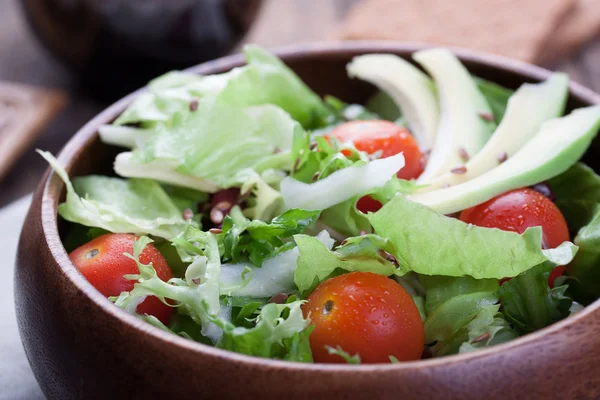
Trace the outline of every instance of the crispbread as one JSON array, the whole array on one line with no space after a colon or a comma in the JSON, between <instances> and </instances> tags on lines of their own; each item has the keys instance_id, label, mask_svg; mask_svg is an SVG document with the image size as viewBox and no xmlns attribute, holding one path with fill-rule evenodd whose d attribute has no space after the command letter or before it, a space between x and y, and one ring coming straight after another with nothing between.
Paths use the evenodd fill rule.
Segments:
<instances>
[{"instance_id":1,"label":"crispbread","mask_svg":"<svg viewBox=\"0 0 600 400\"><path fill-rule=\"evenodd\" d=\"M557 24L575 5L575 0L498 0L488 1L466 0L369 0L353 7L339 33L339 37L345 39L391 39L440 45L464 47L508 56L527 61L534 62L544 44Z\"/></svg>"},{"instance_id":2,"label":"crispbread","mask_svg":"<svg viewBox=\"0 0 600 400\"><path fill-rule=\"evenodd\" d=\"M65 104L66 96L60 92L52 90L41 89L19 84L4 82L0 82L0 178L7 172L10 167L28 147L50 120Z\"/></svg>"},{"instance_id":3,"label":"crispbread","mask_svg":"<svg viewBox=\"0 0 600 400\"><path fill-rule=\"evenodd\" d=\"M546 40L545 44L540 50L537 61L541 63L549 63L557 60L578 50L580 46L600 33L600 4L599 0L577 0L576 6L560 21L557 27Z\"/></svg>"}]
</instances>

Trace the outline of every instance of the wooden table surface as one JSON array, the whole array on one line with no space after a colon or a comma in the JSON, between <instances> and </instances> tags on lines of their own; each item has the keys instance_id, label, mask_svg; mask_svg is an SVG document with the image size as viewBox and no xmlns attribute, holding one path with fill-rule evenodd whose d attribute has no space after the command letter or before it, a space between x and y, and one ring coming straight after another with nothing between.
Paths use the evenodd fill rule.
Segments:
<instances>
[{"instance_id":1,"label":"wooden table surface","mask_svg":"<svg viewBox=\"0 0 600 400\"><path fill-rule=\"evenodd\" d=\"M0 183L0 206L5 204L33 190L46 167L45 162L32 151L37 147L56 153L73 134L88 120L107 105L85 95L85 88L77 87L62 66L55 62L33 37L26 27L18 6L13 0L0 0L0 79L62 89L70 94L70 105L44 132L36 143L17 163L12 170ZM361 0L266 0L261 14L245 41L269 46L319 40L325 38L343 19L348 9ZM569 59L548 67L569 73L572 79L600 92L600 37Z\"/></svg>"}]
</instances>

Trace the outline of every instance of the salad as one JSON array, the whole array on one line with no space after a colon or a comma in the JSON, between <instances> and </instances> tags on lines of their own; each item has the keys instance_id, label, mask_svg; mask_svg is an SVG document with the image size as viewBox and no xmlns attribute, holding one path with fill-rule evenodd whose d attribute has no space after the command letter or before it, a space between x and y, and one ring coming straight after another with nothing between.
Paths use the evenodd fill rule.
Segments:
<instances>
[{"instance_id":1,"label":"salad","mask_svg":"<svg viewBox=\"0 0 600 400\"><path fill-rule=\"evenodd\" d=\"M369 82L381 90L364 105L348 104L332 96L320 97L302 82L282 61L258 46L244 48L247 65L211 77L173 71L154 80L112 124L100 127L99 136L104 143L124 148L114 161L115 176L82 176L70 178L50 153L40 152L66 184L66 199L57 209L62 218L72 223L62 241L73 263L90 283L117 306L154 326L190 340L247 355L301 362L338 363L394 363L475 351L510 340L545 327L576 312L600 296L600 177L579 161L600 128L600 105L576 109L564 116L569 84L566 74L555 73L542 83L526 83L514 91L471 75L452 52L440 47L413 53L414 64L391 54L368 54L356 57L347 65L348 76Z\"/></svg>"}]
</instances>

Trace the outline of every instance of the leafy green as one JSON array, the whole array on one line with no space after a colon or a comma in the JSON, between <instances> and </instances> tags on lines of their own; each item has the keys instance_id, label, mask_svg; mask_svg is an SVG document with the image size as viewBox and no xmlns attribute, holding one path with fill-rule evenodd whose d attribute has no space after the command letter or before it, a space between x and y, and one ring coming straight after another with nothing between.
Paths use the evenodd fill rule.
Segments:
<instances>
[{"instance_id":1,"label":"leafy green","mask_svg":"<svg viewBox=\"0 0 600 400\"><path fill-rule=\"evenodd\" d=\"M309 361L308 356L307 335L296 335L303 332L308 326L309 320L304 318L301 308L303 301L298 301L288 304L278 304L270 303L265 305L256 319L255 327L249 328L241 327L220 319L213 322L223 330L223 334L216 346L220 348L244 354L270 358L277 356L298 361ZM283 318L284 311L287 311L287 318ZM285 338L289 340L284 344Z\"/></svg>"},{"instance_id":2,"label":"leafy green","mask_svg":"<svg viewBox=\"0 0 600 400\"><path fill-rule=\"evenodd\" d=\"M384 186L386 182L404 166L404 156L400 153L387 158L374 160L366 164L360 162L350 167L337 170L325 178L309 184L297 180L291 177L287 177L281 182L280 189L286 206L314 210L322 210L369 192L375 188Z\"/></svg>"},{"instance_id":3,"label":"leafy green","mask_svg":"<svg viewBox=\"0 0 600 400\"><path fill-rule=\"evenodd\" d=\"M234 262L249 260L253 265L260 267L265 259L272 257L282 251L288 250L294 245L283 240L303 231L317 220L319 216L319 211L309 211L297 209L291 209L276 217L268 223L258 220L250 221L244 217L239 207L234 207L224 221L222 231L224 248L223 259Z\"/></svg>"},{"instance_id":4,"label":"leafy green","mask_svg":"<svg viewBox=\"0 0 600 400\"><path fill-rule=\"evenodd\" d=\"M460 345L458 353L465 353L477 350L485 347L507 342L519 336L510 326L499 311L500 305L483 306L473 320L466 326L467 340Z\"/></svg>"},{"instance_id":5,"label":"leafy green","mask_svg":"<svg viewBox=\"0 0 600 400\"><path fill-rule=\"evenodd\" d=\"M162 281L157 275L152 264L144 264L139 261L139 256L143 250L152 240L144 236L138 239L134 244L133 255L125 254L136 262L139 270L139 274L126 275L125 278L137 281L132 291L123 293L114 300L116 305L135 315L137 307L147 296L152 295L157 297L167 304L166 299L174 300L182 312L190 317L202 327L201 334L216 342L220 336L220 332L215 332L212 323L219 318L221 311L219 296L219 286L221 265L218 244L215 237L206 232L202 236L198 235L199 244L203 249L205 264L201 275L196 283L177 278L173 278L166 282Z\"/></svg>"},{"instance_id":6,"label":"leafy green","mask_svg":"<svg viewBox=\"0 0 600 400\"><path fill-rule=\"evenodd\" d=\"M591 168L580 162L574 165L563 173L548 181L548 183L556 197L556 204L562 213L566 220L567 224L571 231L576 232L592 220L596 206L600 201L600 177Z\"/></svg>"},{"instance_id":7,"label":"leafy green","mask_svg":"<svg viewBox=\"0 0 600 400\"><path fill-rule=\"evenodd\" d=\"M260 268L248 262L244 262L232 264L223 264L221 272L221 292L223 295L223 288L233 288L228 294L235 297L246 296L251 299L266 297L268 298L280 293L290 293L296 291L296 286L294 282L294 276L297 265L297 261L300 254L298 248L293 246L289 251L285 245L284 250L279 250L276 255L272 256L264 261ZM322 231L315 238L323 244L327 249L331 249L335 241L330 238L327 231ZM244 275L245 273L247 281L245 283Z\"/></svg>"},{"instance_id":8,"label":"leafy green","mask_svg":"<svg viewBox=\"0 0 600 400\"><path fill-rule=\"evenodd\" d=\"M280 214L283 210L283 199L279 191L268 184L262 176L256 174L247 179L242 186L240 190L242 196L252 192L253 198L247 200L248 206L244 211L244 215L252 219L264 221L268 221Z\"/></svg>"},{"instance_id":9,"label":"leafy green","mask_svg":"<svg viewBox=\"0 0 600 400\"><path fill-rule=\"evenodd\" d=\"M309 326L302 331L294 333L291 337L283 339L283 346L284 346L282 358L287 361L306 362L310 363L313 362L312 351L310 346L309 337L315 326Z\"/></svg>"},{"instance_id":10,"label":"leafy green","mask_svg":"<svg viewBox=\"0 0 600 400\"><path fill-rule=\"evenodd\" d=\"M345 360L347 364L360 364L361 362L361 358L359 354L357 353L353 355L351 355L345 351L339 345L334 348L330 346L325 346L326 349L329 355L336 355L344 359L344 362Z\"/></svg>"},{"instance_id":11,"label":"leafy green","mask_svg":"<svg viewBox=\"0 0 600 400\"><path fill-rule=\"evenodd\" d=\"M474 79L480 92L484 96L491 108L496 122L500 122L504 116L509 98L514 94L514 91L492 82L475 76Z\"/></svg>"},{"instance_id":12,"label":"leafy green","mask_svg":"<svg viewBox=\"0 0 600 400\"><path fill-rule=\"evenodd\" d=\"M553 261L557 265L566 265L572 259L577 248L567 241L556 249L542 250L541 241L541 227L528 228L522 235L512 232L469 225L459 220L443 216L426 207L408 200L402 196L396 196L380 210L373 214L369 214L369 219L377 235L387 238L393 245L390 252L396 257L403 271L411 270L423 275L470 276L476 279L512 277L547 260Z\"/></svg>"},{"instance_id":13,"label":"leafy green","mask_svg":"<svg viewBox=\"0 0 600 400\"><path fill-rule=\"evenodd\" d=\"M499 285L496 279L485 279L477 280L470 277L449 277L420 275L420 282L424 285L425 292L427 317L425 321L425 327L426 343L437 342L433 348L436 355L443 355L463 352L498 343L511 335L515 336L510 327L498 310L500 306L495 304L498 300L497 292Z\"/></svg>"},{"instance_id":14,"label":"leafy green","mask_svg":"<svg viewBox=\"0 0 600 400\"><path fill-rule=\"evenodd\" d=\"M168 185L161 185L167 194L171 199L178 209L182 211L186 209L197 210L198 204L202 204L208 201L208 194L197 190L187 188Z\"/></svg>"},{"instance_id":15,"label":"leafy green","mask_svg":"<svg viewBox=\"0 0 600 400\"><path fill-rule=\"evenodd\" d=\"M116 172L123 176L138 177L147 177L177 185L214 193L218 187L228 187L242 184L248 176L261 171L255 171L256 167L273 159L279 164L282 155L274 152L281 150L291 150L294 132L303 129L285 111L273 105L264 105L245 108L201 102L196 111L177 114L170 125L157 125L154 130L154 134L145 141L143 147L137 149L132 153L123 153L118 156L115 165ZM288 157L287 163L289 168L291 163Z\"/></svg>"},{"instance_id":16,"label":"leafy green","mask_svg":"<svg viewBox=\"0 0 600 400\"><path fill-rule=\"evenodd\" d=\"M384 119L394 121L401 117L401 113L398 107L390 96L384 92L377 92L368 99L366 103L366 108L371 111L379 115Z\"/></svg>"},{"instance_id":17,"label":"leafy green","mask_svg":"<svg viewBox=\"0 0 600 400\"><path fill-rule=\"evenodd\" d=\"M471 277L462 277L458 278L454 277L421 275L419 278L425 289L426 293L425 305L427 313L431 313L434 310L441 304L455 296L477 292L485 292L494 293L499 287L498 280L494 279L475 279Z\"/></svg>"},{"instance_id":18,"label":"leafy green","mask_svg":"<svg viewBox=\"0 0 600 400\"><path fill-rule=\"evenodd\" d=\"M574 240L575 244L579 246L579 250L573 262L568 265L566 269L566 275L572 278L567 280L569 284L569 292L573 294L574 298L579 302L586 305L596 300L600 295L600 203L595 206L593 218L589 224L580 229Z\"/></svg>"},{"instance_id":19,"label":"leafy green","mask_svg":"<svg viewBox=\"0 0 600 400\"><path fill-rule=\"evenodd\" d=\"M544 263L534 267L505 283L501 286L498 293L503 307L502 311L507 320L520 332L526 333L540 329L568 316L571 305L573 300L565 295L566 285L555 287L551 290L548 285L548 277L554 266L549 263Z\"/></svg>"},{"instance_id":20,"label":"leafy green","mask_svg":"<svg viewBox=\"0 0 600 400\"><path fill-rule=\"evenodd\" d=\"M66 172L49 152L39 152L46 160L65 184L67 189L66 201L58 206L58 213L66 220L90 227L98 227L111 232L122 233L148 234L169 239L177 235L193 222L185 221L179 209L168 196L160 185L154 181L137 179L127 180L94 175L74 178L72 183Z\"/></svg>"},{"instance_id":21,"label":"leafy green","mask_svg":"<svg viewBox=\"0 0 600 400\"><path fill-rule=\"evenodd\" d=\"M435 354L440 355L451 354L457 352L459 347L466 340L460 334L464 327L474 319L482 307L494 305L498 300L498 296L489 292L475 292L454 296L447 300L430 313L424 323L425 339L425 344L431 344L437 342L434 348Z\"/></svg>"},{"instance_id":22,"label":"leafy green","mask_svg":"<svg viewBox=\"0 0 600 400\"><path fill-rule=\"evenodd\" d=\"M115 122L117 124L170 122L175 114L185 111L189 108L190 101L195 100L206 101L238 107L267 104L271 104L281 107L306 128L319 127L332 118L328 108L319 97L313 92L287 67L279 59L258 46L250 45L244 47L244 52L248 65L234 69L229 72L217 75L203 76L178 72L171 72L149 83L149 92L141 95L129 106Z\"/></svg>"},{"instance_id":23,"label":"leafy green","mask_svg":"<svg viewBox=\"0 0 600 400\"><path fill-rule=\"evenodd\" d=\"M380 254L379 249L391 249L391 245L386 239L372 235L366 235L361 237L349 238L346 244L338 248L333 252L328 249L316 238L304 235L295 235L294 239L300 252L294 277L295 284L302 293L310 292L320 283L333 276L340 273L357 271L374 273L388 276L396 274L398 271L396 266L386 258Z\"/></svg>"},{"instance_id":24,"label":"leafy green","mask_svg":"<svg viewBox=\"0 0 600 400\"><path fill-rule=\"evenodd\" d=\"M345 236L357 236L361 234L361 232L370 232L370 223L364 214L357 210L356 205L359 197L355 197L323 210L321 214L320 221L327 226Z\"/></svg>"}]
</instances>

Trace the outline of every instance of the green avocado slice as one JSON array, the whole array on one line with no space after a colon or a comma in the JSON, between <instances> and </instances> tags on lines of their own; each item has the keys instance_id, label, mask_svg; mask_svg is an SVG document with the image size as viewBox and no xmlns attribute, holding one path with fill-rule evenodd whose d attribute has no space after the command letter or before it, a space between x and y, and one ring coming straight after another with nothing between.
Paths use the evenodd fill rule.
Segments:
<instances>
[{"instance_id":1,"label":"green avocado slice","mask_svg":"<svg viewBox=\"0 0 600 400\"><path fill-rule=\"evenodd\" d=\"M600 126L600 104L575 110L567 116L551 120L543 124L541 130L524 146L512 157L490 171L464 183L454 186L423 193L413 194L409 199L425 205L442 214L451 214L482 203L500 194L513 189L529 186L549 179L562 173L579 160L589 146Z\"/></svg>"},{"instance_id":2,"label":"green avocado slice","mask_svg":"<svg viewBox=\"0 0 600 400\"><path fill-rule=\"evenodd\" d=\"M427 167L416 182L426 184L434 178L465 164L463 153L472 156L476 155L489 139L495 124L484 117L493 115L490 107L485 98L481 93L472 77L456 56L446 49L440 48L434 48L420 51L413 54L413 58L433 77L437 86L441 115L435 142L428 160Z\"/></svg>"},{"instance_id":3,"label":"green avocado slice","mask_svg":"<svg viewBox=\"0 0 600 400\"><path fill-rule=\"evenodd\" d=\"M563 113L568 93L568 86L569 80L566 74L560 73L555 73L547 80L538 84L523 84L509 100L505 116L492 136L481 150L465 164L466 171L460 175L448 172L433 179L422 191L429 191L459 184L475 178L498 166L503 159L512 157L539 131L543 123L551 119L560 117Z\"/></svg>"}]
</instances>

